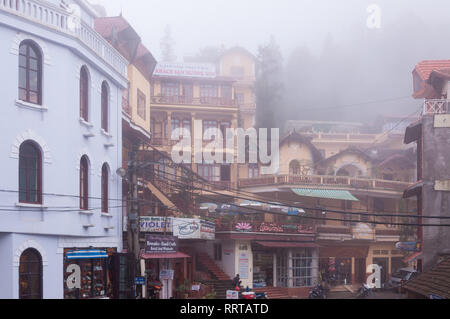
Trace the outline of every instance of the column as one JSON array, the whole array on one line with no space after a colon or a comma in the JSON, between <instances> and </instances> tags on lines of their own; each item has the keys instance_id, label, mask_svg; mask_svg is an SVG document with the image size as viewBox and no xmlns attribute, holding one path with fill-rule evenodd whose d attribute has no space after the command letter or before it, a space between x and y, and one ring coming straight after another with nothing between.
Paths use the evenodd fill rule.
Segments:
<instances>
[{"instance_id":1,"label":"column","mask_svg":"<svg viewBox=\"0 0 450 319\"><path fill-rule=\"evenodd\" d=\"M277 256L276 252L274 253L273 254L273 287L277 287L278 286L277 279Z\"/></svg>"},{"instance_id":2,"label":"column","mask_svg":"<svg viewBox=\"0 0 450 319\"><path fill-rule=\"evenodd\" d=\"M172 117L172 112L167 112L167 128L168 134L167 132L168 136L166 137L168 137L169 145L170 145L172 133L171 121Z\"/></svg>"},{"instance_id":3,"label":"column","mask_svg":"<svg viewBox=\"0 0 450 319\"><path fill-rule=\"evenodd\" d=\"M288 269L287 275L288 273L288 288L293 288L294 284L293 279L293 264L292 255L292 251L290 248L288 251Z\"/></svg>"},{"instance_id":4,"label":"column","mask_svg":"<svg viewBox=\"0 0 450 319\"><path fill-rule=\"evenodd\" d=\"M314 283L319 283L319 254L318 249L314 249L312 255L312 283L314 286Z\"/></svg>"},{"instance_id":5,"label":"column","mask_svg":"<svg viewBox=\"0 0 450 319\"><path fill-rule=\"evenodd\" d=\"M356 268L355 259L356 258L352 257L352 276L351 281L352 279L352 284L355 284L356 282Z\"/></svg>"}]
</instances>

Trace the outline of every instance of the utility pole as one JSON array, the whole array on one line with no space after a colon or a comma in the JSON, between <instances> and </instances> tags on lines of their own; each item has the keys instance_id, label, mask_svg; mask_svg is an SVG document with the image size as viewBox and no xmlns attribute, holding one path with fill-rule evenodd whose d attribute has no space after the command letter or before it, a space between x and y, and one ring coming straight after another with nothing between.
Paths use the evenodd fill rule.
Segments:
<instances>
[{"instance_id":1,"label":"utility pole","mask_svg":"<svg viewBox=\"0 0 450 319\"><path fill-rule=\"evenodd\" d=\"M141 273L140 268L140 252L141 252L139 240L140 236L140 219L139 200L138 196L137 161L137 153L138 147L136 144L132 144L132 149L129 153L128 178L129 182L129 199L128 226L128 232L127 237L129 250L134 254L135 264L135 276L140 276ZM138 291L136 288L136 294Z\"/></svg>"}]
</instances>

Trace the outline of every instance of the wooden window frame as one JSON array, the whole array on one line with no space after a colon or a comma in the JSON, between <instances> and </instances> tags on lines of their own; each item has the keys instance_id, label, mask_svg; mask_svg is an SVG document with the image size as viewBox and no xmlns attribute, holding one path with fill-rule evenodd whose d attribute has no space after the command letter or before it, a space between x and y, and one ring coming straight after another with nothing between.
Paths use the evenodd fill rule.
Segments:
<instances>
[{"instance_id":1,"label":"wooden window frame","mask_svg":"<svg viewBox=\"0 0 450 319\"><path fill-rule=\"evenodd\" d=\"M20 44L19 49L19 81L18 85L19 95L19 99L25 102L34 104L38 105L42 105L42 54L40 49L38 45L32 41L26 40ZM37 72L37 91L31 90L30 83L30 78L31 72ZM21 87L21 69L25 69L25 87ZM30 64L31 60L36 60L37 70L32 69ZM31 100L31 93L35 93L37 96L37 103ZM26 66L21 66L20 57L25 57ZM25 99L21 99L21 90L25 90ZM26 46L26 53L24 56L21 52L22 47ZM30 50L33 50L36 56L36 58L30 56Z\"/></svg>"},{"instance_id":2,"label":"wooden window frame","mask_svg":"<svg viewBox=\"0 0 450 319\"><path fill-rule=\"evenodd\" d=\"M101 186L102 188L101 192L102 208L102 213L108 214L109 212L109 172L108 165L105 163L102 168Z\"/></svg>"},{"instance_id":3,"label":"wooden window frame","mask_svg":"<svg viewBox=\"0 0 450 319\"><path fill-rule=\"evenodd\" d=\"M26 141L20 146L19 155L19 203L42 205L42 152L32 141ZM36 179L36 191L35 189L37 200L35 201L31 201L31 195L32 191L30 187L31 170L30 159L32 159L32 156L28 154L24 154L25 150L23 148L27 146L31 147L34 150L35 154L34 154L37 159L36 168L37 166ZM21 201L20 195L23 191L20 184L21 176L25 172L26 185L24 190L26 199ZM24 159L26 163L25 167L22 166Z\"/></svg>"},{"instance_id":4,"label":"wooden window frame","mask_svg":"<svg viewBox=\"0 0 450 319\"><path fill-rule=\"evenodd\" d=\"M89 80L89 74L88 70L86 66L83 66L80 71L80 118L87 122L89 122L89 85L90 87Z\"/></svg>"},{"instance_id":5,"label":"wooden window frame","mask_svg":"<svg viewBox=\"0 0 450 319\"><path fill-rule=\"evenodd\" d=\"M146 120L146 106L147 108L146 101L146 95L139 89L137 89L137 112L138 116L142 118L144 120ZM142 101L143 103L145 105L142 105Z\"/></svg>"},{"instance_id":6,"label":"wooden window frame","mask_svg":"<svg viewBox=\"0 0 450 319\"><path fill-rule=\"evenodd\" d=\"M86 156L83 156L80 161L80 175L79 179L80 187L80 209L83 210L89 210L89 162Z\"/></svg>"},{"instance_id":7,"label":"wooden window frame","mask_svg":"<svg viewBox=\"0 0 450 319\"><path fill-rule=\"evenodd\" d=\"M105 80L102 84L101 103L101 126L104 131L107 132L109 131L109 87L106 81Z\"/></svg>"},{"instance_id":8,"label":"wooden window frame","mask_svg":"<svg viewBox=\"0 0 450 319\"><path fill-rule=\"evenodd\" d=\"M36 249L32 248L28 248L22 253L20 257L19 268L19 299L43 299L43 266L42 257L40 253ZM28 285L26 293L24 293L24 287L22 287L21 282L24 278L29 279L34 276L39 276L39 291L32 292ZM22 258L27 254L33 253L37 257L38 261L23 261ZM34 273L30 272L28 265L34 263L39 263L39 267L38 273ZM22 272L23 267L27 268L27 272ZM38 298L32 298L36 296Z\"/></svg>"}]
</instances>

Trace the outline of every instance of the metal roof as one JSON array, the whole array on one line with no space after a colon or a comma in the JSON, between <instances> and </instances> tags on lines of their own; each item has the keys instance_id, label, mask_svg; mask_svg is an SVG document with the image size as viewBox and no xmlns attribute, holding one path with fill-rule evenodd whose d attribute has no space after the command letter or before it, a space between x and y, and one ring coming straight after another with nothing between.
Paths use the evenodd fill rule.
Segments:
<instances>
[{"instance_id":1,"label":"metal roof","mask_svg":"<svg viewBox=\"0 0 450 319\"><path fill-rule=\"evenodd\" d=\"M292 191L299 196L319 198L330 199L344 200L351 201L359 201L357 198L352 195L349 191L341 190L319 189L292 188Z\"/></svg>"}]
</instances>

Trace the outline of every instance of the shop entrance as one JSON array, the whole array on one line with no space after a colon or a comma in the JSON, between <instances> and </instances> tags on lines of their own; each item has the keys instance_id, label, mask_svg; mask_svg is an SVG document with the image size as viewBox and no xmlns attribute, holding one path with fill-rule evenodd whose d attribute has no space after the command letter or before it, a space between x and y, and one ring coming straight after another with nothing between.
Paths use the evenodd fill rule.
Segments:
<instances>
[{"instance_id":1,"label":"shop entrance","mask_svg":"<svg viewBox=\"0 0 450 319\"><path fill-rule=\"evenodd\" d=\"M366 259L364 258L356 258L355 261L355 278L356 282L354 283L364 283L366 280Z\"/></svg>"},{"instance_id":2,"label":"shop entrance","mask_svg":"<svg viewBox=\"0 0 450 319\"><path fill-rule=\"evenodd\" d=\"M273 254L269 253L261 252L257 252L253 251L253 272L254 270L253 279L253 288L260 288L273 286Z\"/></svg>"},{"instance_id":3,"label":"shop entrance","mask_svg":"<svg viewBox=\"0 0 450 319\"><path fill-rule=\"evenodd\" d=\"M352 284L352 258L335 258L321 258L319 267L323 280L327 280L332 285L347 285Z\"/></svg>"},{"instance_id":4,"label":"shop entrance","mask_svg":"<svg viewBox=\"0 0 450 319\"><path fill-rule=\"evenodd\" d=\"M388 270L389 258L373 258L373 263L379 265L381 268L381 286L383 287L386 283L387 282Z\"/></svg>"}]
</instances>

